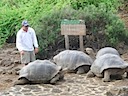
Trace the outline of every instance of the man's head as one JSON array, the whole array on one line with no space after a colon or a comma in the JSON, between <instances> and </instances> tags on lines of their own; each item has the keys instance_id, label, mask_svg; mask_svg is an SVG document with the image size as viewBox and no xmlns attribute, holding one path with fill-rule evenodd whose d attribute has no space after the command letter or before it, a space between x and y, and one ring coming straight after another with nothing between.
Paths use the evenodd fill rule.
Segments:
<instances>
[{"instance_id":1,"label":"man's head","mask_svg":"<svg viewBox=\"0 0 128 96\"><path fill-rule=\"evenodd\" d=\"M29 24L27 20L23 20L22 22L22 26L26 26L24 27L29 26Z\"/></svg>"},{"instance_id":2,"label":"man's head","mask_svg":"<svg viewBox=\"0 0 128 96\"><path fill-rule=\"evenodd\" d=\"M27 32L29 25L28 21L27 20L23 20L22 22L22 26L23 30Z\"/></svg>"}]
</instances>

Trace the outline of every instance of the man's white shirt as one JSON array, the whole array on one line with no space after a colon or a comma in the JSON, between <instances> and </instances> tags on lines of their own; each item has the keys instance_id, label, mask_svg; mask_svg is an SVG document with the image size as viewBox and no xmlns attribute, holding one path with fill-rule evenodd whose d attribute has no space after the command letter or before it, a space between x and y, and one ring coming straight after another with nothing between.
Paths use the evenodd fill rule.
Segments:
<instances>
[{"instance_id":1,"label":"man's white shirt","mask_svg":"<svg viewBox=\"0 0 128 96\"><path fill-rule=\"evenodd\" d=\"M16 41L16 46L20 52L21 51L23 50L24 51L33 51L35 46L37 48L38 48L38 44L36 35L34 29L30 27L28 27L28 31L26 33L22 28L18 31Z\"/></svg>"}]
</instances>

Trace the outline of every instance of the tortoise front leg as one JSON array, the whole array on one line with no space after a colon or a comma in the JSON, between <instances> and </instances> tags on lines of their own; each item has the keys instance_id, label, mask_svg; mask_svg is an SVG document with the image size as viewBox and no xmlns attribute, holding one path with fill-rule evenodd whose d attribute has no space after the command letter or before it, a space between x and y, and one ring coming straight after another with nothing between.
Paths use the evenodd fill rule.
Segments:
<instances>
[{"instance_id":1,"label":"tortoise front leg","mask_svg":"<svg viewBox=\"0 0 128 96\"><path fill-rule=\"evenodd\" d=\"M59 80L63 80L64 78L64 73L65 75L67 71L63 70L62 72L62 69L59 73Z\"/></svg>"},{"instance_id":2,"label":"tortoise front leg","mask_svg":"<svg viewBox=\"0 0 128 96\"><path fill-rule=\"evenodd\" d=\"M126 72L126 78L128 78L128 72Z\"/></svg>"},{"instance_id":3,"label":"tortoise front leg","mask_svg":"<svg viewBox=\"0 0 128 96\"><path fill-rule=\"evenodd\" d=\"M126 74L126 78L128 78L128 66L125 70Z\"/></svg>"},{"instance_id":4,"label":"tortoise front leg","mask_svg":"<svg viewBox=\"0 0 128 96\"><path fill-rule=\"evenodd\" d=\"M84 67L83 66L79 66L81 67L78 67L76 74L77 72L77 74L81 74L85 73Z\"/></svg>"},{"instance_id":5,"label":"tortoise front leg","mask_svg":"<svg viewBox=\"0 0 128 96\"><path fill-rule=\"evenodd\" d=\"M90 77L95 77L95 74L90 70L87 74L87 78Z\"/></svg>"},{"instance_id":6,"label":"tortoise front leg","mask_svg":"<svg viewBox=\"0 0 128 96\"><path fill-rule=\"evenodd\" d=\"M19 85L30 84L30 81L27 79L23 77L23 78L18 79L15 83L14 81L14 86L17 85Z\"/></svg>"},{"instance_id":7,"label":"tortoise front leg","mask_svg":"<svg viewBox=\"0 0 128 96\"><path fill-rule=\"evenodd\" d=\"M105 70L104 73L104 78L102 80L105 82L109 82L110 81L110 77L111 73L110 74L109 70Z\"/></svg>"},{"instance_id":8,"label":"tortoise front leg","mask_svg":"<svg viewBox=\"0 0 128 96\"><path fill-rule=\"evenodd\" d=\"M60 78L60 74L57 74L56 76L52 78L50 82L51 84L55 84L59 79Z\"/></svg>"}]
</instances>

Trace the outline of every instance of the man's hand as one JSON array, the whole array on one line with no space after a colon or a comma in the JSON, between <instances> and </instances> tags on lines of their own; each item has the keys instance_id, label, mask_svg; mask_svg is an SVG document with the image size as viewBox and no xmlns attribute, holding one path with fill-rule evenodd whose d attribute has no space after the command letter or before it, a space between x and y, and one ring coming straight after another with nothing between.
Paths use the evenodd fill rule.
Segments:
<instances>
[{"instance_id":1,"label":"man's hand","mask_svg":"<svg viewBox=\"0 0 128 96\"><path fill-rule=\"evenodd\" d=\"M34 52L35 50L35 54L38 53L39 49L38 51L38 48L35 48Z\"/></svg>"},{"instance_id":2,"label":"man's hand","mask_svg":"<svg viewBox=\"0 0 128 96\"><path fill-rule=\"evenodd\" d=\"M23 55L24 55L24 51L20 51L20 54Z\"/></svg>"}]
</instances>

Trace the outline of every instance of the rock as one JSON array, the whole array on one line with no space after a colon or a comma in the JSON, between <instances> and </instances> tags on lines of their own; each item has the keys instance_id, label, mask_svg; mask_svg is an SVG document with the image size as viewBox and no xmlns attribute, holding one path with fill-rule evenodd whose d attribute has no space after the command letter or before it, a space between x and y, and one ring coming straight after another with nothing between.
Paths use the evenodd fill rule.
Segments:
<instances>
[{"instance_id":1,"label":"rock","mask_svg":"<svg viewBox=\"0 0 128 96\"><path fill-rule=\"evenodd\" d=\"M14 51L10 53L12 54L11 55L19 54L19 51Z\"/></svg>"},{"instance_id":2,"label":"rock","mask_svg":"<svg viewBox=\"0 0 128 96\"><path fill-rule=\"evenodd\" d=\"M4 80L7 82L13 82L11 81L13 80L9 79Z\"/></svg>"},{"instance_id":3,"label":"rock","mask_svg":"<svg viewBox=\"0 0 128 96\"><path fill-rule=\"evenodd\" d=\"M112 88L107 92L106 93L107 96L128 96L128 86L123 86L119 87L114 87Z\"/></svg>"},{"instance_id":4,"label":"rock","mask_svg":"<svg viewBox=\"0 0 128 96\"><path fill-rule=\"evenodd\" d=\"M13 62L8 58L7 59L3 59L1 62L1 65L6 67L10 66Z\"/></svg>"}]
</instances>

